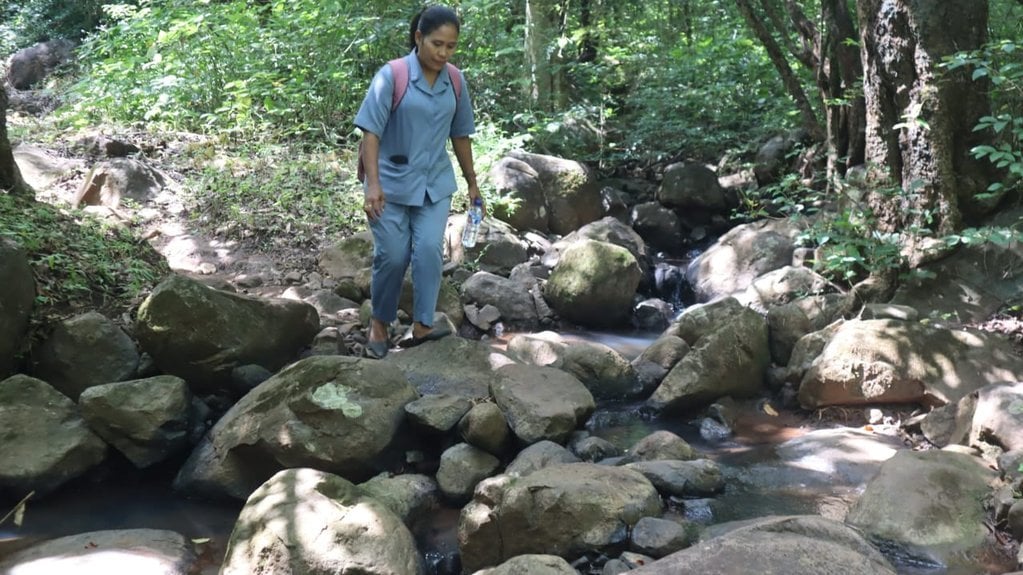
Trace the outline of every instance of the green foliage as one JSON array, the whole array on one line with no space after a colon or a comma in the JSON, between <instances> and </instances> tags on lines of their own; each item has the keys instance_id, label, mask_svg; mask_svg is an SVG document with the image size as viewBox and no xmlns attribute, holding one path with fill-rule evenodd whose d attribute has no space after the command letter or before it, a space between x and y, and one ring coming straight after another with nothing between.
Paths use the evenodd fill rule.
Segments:
<instances>
[{"instance_id":1,"label":"green foliage","mask_svg":"<svg viewBox=\"0 0 1023 575\"><path fill-rule=\"evenodd\" d=\"M58 38L80 39L97 26L101 20L103 0L0 0L0 55L5 55L37 42Z\"/></svg>"},{"instance_id":2,"label":"green foliage","mask_svg":"<svg viewBox=\"0 0 1023 575\"><path fill-rule=\"evenodd\" d=\"M342 159L334 152L324 149L302 150L291 146L265 144L240 147L225 151L219 144L209 143L189 152L203 167L186 182L187 198L193 223L204 232L226 239L242 241L269 250L288 248L318 248L326 239L343 237L364 228L361 192L348 168L354 165L354 159Z\"/></svg>"},{"instance_id":3,"label":"green foliage","mask_svg":"<svg viewBox=\"0 0 1023 575\"><path fill-rule=\"evenodd\" d=\"M37 285L36 310L33 314L30 340L38 336L40 329L52 320L64 318L82 309L98 309L115 318L138 303L141 296L170 271L162 257L143 241L137 239L130 228L110 225L85 214L69 213L51 205L0 194L0 235L15 242L27 251Z\"/></svg>"},{"instance_id":4,"label":"green foliage","mask_svg":"<svg viewBox=\"0 0 1023 575\"><path fill-rule=\"evenodd\" d=\"M971 151L976 159L986 158L1006 176L1003 180L992 183L982 196L990 196L1018 186L1023 177L1023 117L1019 111L1023 106L1023 41L1002 40L988 45L979 50L957 53L942 64L948 71L963 68L970 69L973 80L984 80L990 83L993 115L982 117L974 130L989 133L992 139L991 143L974 147Z\"/></svg>"}]
</instances>

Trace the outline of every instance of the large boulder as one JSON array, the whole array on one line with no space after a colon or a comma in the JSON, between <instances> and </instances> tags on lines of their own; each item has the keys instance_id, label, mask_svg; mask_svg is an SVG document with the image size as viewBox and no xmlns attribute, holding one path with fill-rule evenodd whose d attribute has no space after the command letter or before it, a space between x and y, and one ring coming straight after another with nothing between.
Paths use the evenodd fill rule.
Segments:
<instances>
[{"instance_id":1,"label":"large boulder","mask_svg":"<svg viewBox=\"0 0 1023 575\"><path fill-rule=\"evenodd\" d=\"M52 333L39 347L33 358L33 374L49 383L70 398L77 400L81 393L92 386L127 380L135 377L140 358L134 343L126 333L110 320L97 312L89 312L58 323Z\"/></svg>"},{"instance_id":2,"label":"large boulder","mask_svg":"<svg viewBox=\"0 0 1023 575\"><path fill-rule=\"evenodd\" d=\"M885 462L849 512L846 522L872 536L921 547L940 546L950 551L967 549L982 544L989 532L985 524L987 518L984 503L997 474L986 467L981 460L965 454L935 450L922 452L904 450L897 453Z\"/></svg>"},{"instance_id":3,"label":"large boulder","mask_svg":"<svg viewBox=\"0 0 1023 575\"><path fill-rule=\"evenodd\" d=\"M648 400L647 405L657 410L676 411L704 406L721 397L730 396L737 398L754 396L761 391L766 371L770 364L767 325L765 319L755 311L736 305L733 300L722 300L682 316L677 325L669 329L691 344L692 348L674 365ZM700 333L699 318L718 318L711 328Z\"/></svg>"},{"instance_id":4,"label":"large boulder","mask_svg":"<svg viewBox=\"0 0 1023 575\"><path fill-rule=\"evenodd\" d=\"M193 397L185 381L174 376L163 375L145 379L104 384L91 387L83 392L79 400L82 415L92 430L120 452L138 468L145 468L179 453L188 447L191 431L196 423L196 412L193 407Z\"/></svg>"},{"instance_id":5,"label":"large boulder","mask_svg":"<svg viewBox=\"0 0 1023 575\"><path fill-rule=\"evenodd\" d=\"M848 308L849 296L842 294L827 294L814 296L802 297L787 303L771 307L766 314L769 329L771 356L777 365L787 365L797 343L803 336L822 329L840 317Z\"/></svg>"},{"instance_id":6,"label":"large boulder","mask_svg":"<svg viewBox=\"0 0 1023 575\"><path fill-rule=\"evenodd\" d=\"M130 573L134 575L187 575L198 573L201 568L199 559L190 540L182 534L171 531L152 529L127 529L87 532L54 539L37 544L17 552L0 561L0 573L7 575L47 575L55 573L73 573L77 575L110 575L116 573Z\"/></svg>"},{"instance_id":7,"label":"large boulder","mask_svg":"<svg viewBox=\"0 0 1023 575\"><path fill-rule=\"evenodd\" d=\"M698 544L631 571L629 575L745 575L753 572L764 575L896 575L895 571L885 558L864 538L855 530L838 522L815 516L795 516L791 517L769 517L742 523L738 526L720 526L731 531L719 536L705 539Z\"/></svg>"},{"instance_id":8,"label":"large boulder","mask_svg":"<svg viewBox=\"0 0 1023 575\"><path fill-rule=\"evenodd\" d=\"M447 337L437 341L428 343L389 355L386 361L401 370L409 382L422 394L442 394L473 399L489 397L489 381L495 377L494 371L515 361L487 343L459 337Z\"/></svg>"},{"instance_id":9,"label":"large boulder","mask_svg":"<svg viewBox=\"0 0 1023 575\"><path fill-rule=\"evenodd\" d=\"M553 250L560 252L578 241L586 239L612 244L627 249L636 260L644 277L649 273L650 259L649 251L642 237L634 230L613 217L608 216L594 222L587 224L566 236L561 240L553 244Z\"/></svg>"},{"instance_id":10,"label":"large boulder","mask_svg":"<svg viewBox=\"0 0 1023 575\"><path fill-rule=\"evenodd\" d=\"M523 334L512 337L507 347L509 353L524 363L532 365L552 367L566 371L580 380L596 399L619 399L636 395L641 389L635 368L615 350L603 344L590 342L567 342L554 332L544 332L537 334Z\"/></svg>"},{"instance_id":11,"label":"large boulder","mask_svg":"<svg viewBox=\"0 0 1023 575\"><path fill-rule=\"evenodd\" d=\"M312 467L353 479L367 479L381 466L380 458L392 441L405 418L404 406L419 396L401 372L388 362L337 356L313 356L297 362L261 384L245 396L222 417L192 454L179 473L174 485L179 489L244 499L262 482L282 468Z\"/></svg>"},{"instance_id":12,"label":"large boulder","mask_svg":"<svg viewBox=\"0 0 1023 575\"><path fill-rule=\"evenodd\" d=\"M139 308L136 331L141 348L149 353L161 371L184 378L197 394L229 386L231 370L237 366L255 364L274 372L294 359L301 350L311 342L319 330L319 319L314 306L293 300L258 298L212 289L197 281L174 275L157 286Z\"/></svg>"},{"instance_id":13,"label":"large boulder","mask_svg":"<svg viewBox=\"0 0 1023 575\"><path fill-rule=\"evenodd\" d=\"M113 158L96 164L87 175L72 203L75 208L81 205L100 205L115 209L119 207L122 199L127 198L139 203L144 203L153 199L167 186L167 178L160 171L144 161L132 158Z\"/></svg>"},{"instance_id":14,"label":"large boulder","mask_svg":"<svg viewBox=\"0 0 1023 575\"><path fill-rule=\"evenodd\" d=\"M953 330L911 321L889 320L848 321L841 325L802 378L798 399L804 407L812 409L832 405L860 405L872 403L916 403L931 399L943 403L954 402L989 383L1023 380L1023 359L1017 356L1010 345L999 336L974 330L960 329Z\"/></svg>"},{"instance_id":15,"label":"large boulder","mask_svg":"<svg viewBox=\"0 0 1023 575\"><path fill-rule=\"evenodd\" d=\"M687 280L693 287L697 301L704 302L746 290L756 278L770 271L781 268L791 263L798 229L786 220L768 220L737 226L719 238L716 243L691 262L686 272Z\"/></svg>"},{"instance_id":16,"label":"large boulder","mask_svg":"<svg viewBox=\"0 0 1023 575\"><path fill-rule=\"evenodd\" d=\"M714 171L702 165L693 163L674 163L665 168L663 179L657 194L658 201L663 205L676 210L696 210L709 213L726 214L733 206L722 189Z\"/></svg>"},{"instance_id":17,"label":"large boulder","mask_svg":"<svg viewBox=\"0 0 1023 575\"><path fill-rule=\"evenodd\" d=\"M353 278L358 277L361 271L372 266L374 246L371 232L365 231L350 236L325 249L319 256L318 268L334 279Z\"/></svg>"},{"instance_id":18,"label":"large boulder","mask_svg":"<svg viewBox=\"0 0 1023 575\"><path fill-rule=\"evenodd\" d=\"M577 463L546 467L519 478L500 476L484 482L477 490L473 501L462 510L458 534L464 572L472 573L481 568L496 565L516 555L529 554L549 554L575 560L581 554L627 543L628 531L643 517L661 515L662 503L654 487L639 473L627 469L586 463Z\"/></svg>"},{"instance_id":19,"label":"large boulder","mask_svg":"<svg viewBox=\"0 0 1023 575\"><path fill-rule=\"evenodd\" d=\"M25 182L38 192L45 191L53 184L80 166L82 160L75 160L59 157L44 149L22 143L13 148L14 159Z\"/></svg>"},{"instance_id":20,"label":"large boulder","mask_svg":"<svg viewBox=\"0 0 1023 575\"><path fill-rule=\"evenodd\" d=\"M89 429L74 403L64 395L45 382L23 375L16 375L0 382L0 435L3 439L0 451L0 490L8 491L18 499L32 491L41 496L82 475L104 461L108 446Z\"/></svg>"},{"instance_id":21,"label":"large boulder","mask_svg":"<svg viewBox=\"0 0 1023 575\"><path fill-rule=\"evenodd\" d=\"M659 251L664 251L670 254L679 254L683 248L683 228L680 220L673 210L665 207L658 202L647 202L633 206L630 216L631 226L650 246Z\"/></svg>"},{"instance_id":22,"label":"large boulder","mask_svg":"<svg viewBox=\"0 0 1023 575\"><path fill-rule=\"evenodd\" d=\"M964 438L955 437L970 445L979 445L985 443L995 445L1008 452L1023 449L1023 382L1006 382L986 386L959 401L958 410L955 419L969 423L961 427L968 428L968 435Z\"/></svg>"},{"instance_id":23,"label":"large boulder","mask_svg":"<svg viewBox=\"0 0 1023 575\"><path fill-rule=\"evenodd\" d=\"M476 303L480 307L491 305L500 312L500 319L510 326L528 330L536 328L539 318L534 298L527 286L520 282L485 271L481 271L472 275L461 287L462 297L465 301Z\"/></svg>"},{"instance_id":24,"label":"large boulder","mask_svg":"<svg viewBox=\"0 0 1023 575\"><path fill-rule=\"evenodd\" d=\"M491 172L491 177L500 194L519 200L515 209L511 211L498 205L495 215L520 230L532 229L544 233L550 232L561 235L567 234L590 222L599 219L603 214L599 187L592 172L582 163L551 156L515 151L494 166Z\"/></svg>"},{"instance_id":25,"label":"large boulder","mask_svg":"<svg viewBox=\"0 0 1023 575\"><path fill-rule=\"evenodd\" d=\"M280 471L255 490L247 500L232 533L220 571L220 575L324 575L342 573L369 575L416 575L423 572L423 566L412 535L400 519L382 503L366 495L356 486L342 478L313 469L297 468Z\"/></svg>"},{"instance_id":26,"label":"large boulder","mask_svg":"<svg viewBox=\"0 0 1023 575\"><path fill-rule=\"evenodd\" d=\"M17 90L26 90L38 86L54 69L70 60L74 47L74 43L65 39L56 39L46 42L42 42L18 51L11 56L7 63L7 78L13 88Z\"/></svg>"},{"instance_id":27,"label":"large boulder","mask_svg":"<svg viewBox=\"0 0 1023 575\"><path fill-rule=\"evenodd\" d=\"M26 254L19 246L0 236L0 277L5 278L0 284L0 378L5 377L14 371L17 354L22 347L35 297L35 283L33 273Z\"/></svg>"},{"instance_id":28,"label":"large boulder","mask_svg":"<svg viewBox=\"0 0 1023 575\"><path fill-rule=\"evenodd\" d=\"M633 297L642 278L642 273L634 256L626 249L612 244L590 240L583 240L572 244L563 252L544 289L544 294L553 309L565 319L582 325L596 327L610 327L624 323L630 315Z\"/></svg>"},{"instance_id":29,"label":"large boulder","mask_svg":"<svg viewBox=\"0 0 1023 575\"><path fill-rule=\"evenodd\" d=\"M506 417L513 432L523 443L530 444L545 440L563 443L574 430L591 415L595 408L593 396L579 380L565 372L551 368L512 364L500 368L490 384L490 392Z\"/></svg>"}]
</instances>

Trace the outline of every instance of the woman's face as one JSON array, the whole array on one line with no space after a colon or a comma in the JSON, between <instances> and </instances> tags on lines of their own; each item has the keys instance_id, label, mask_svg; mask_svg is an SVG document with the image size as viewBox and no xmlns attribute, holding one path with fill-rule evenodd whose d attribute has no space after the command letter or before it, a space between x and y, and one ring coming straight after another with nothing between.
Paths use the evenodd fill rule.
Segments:
<instances>
[{"instance_id":1,"label":"woman's face","mask_svg":"<svg viewBox=\"0 0 1023 575\"><path fill-rule=\"evenodd\" d=\"M453 24L444 24L425 36L420 32L416 31L416 41L418 49L418 56L421 66L426 70L438 72L444 67L450 57L454 53L458 39L458 31Z\"/></svg>"}]
</instances>

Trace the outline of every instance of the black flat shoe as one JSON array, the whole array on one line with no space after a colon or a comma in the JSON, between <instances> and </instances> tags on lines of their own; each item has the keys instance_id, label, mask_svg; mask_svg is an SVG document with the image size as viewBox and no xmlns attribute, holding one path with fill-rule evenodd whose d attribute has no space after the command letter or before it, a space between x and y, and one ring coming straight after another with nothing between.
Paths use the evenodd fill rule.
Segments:
<instances>
[{"instance_id":1,"label":"black flat shoe","mask_svg":"<svg viewBox=\"0 0 1023 575\"><path fill-rule=\"evenodd\" d=\"M417 346L428 341L435 341L451 335L452 331L445 323L436 326L429 332L425 335L420 337L415 337L412 329L398 342L398 346L402 348L409 348Z\"/></svg>"}]
</instances>

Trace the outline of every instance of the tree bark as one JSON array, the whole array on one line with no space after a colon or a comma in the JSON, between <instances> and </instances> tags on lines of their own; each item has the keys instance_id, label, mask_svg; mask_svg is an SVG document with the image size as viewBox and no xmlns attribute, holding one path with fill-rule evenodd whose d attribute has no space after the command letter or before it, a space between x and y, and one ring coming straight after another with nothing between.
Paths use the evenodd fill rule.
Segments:
<instances>
[{"instance_id":1,"label":"tree bark","mask_svg":"<svg viewBox=\"0 0 1023 575\"><path fill-rule=\"evenodd\" d=\"M559 97L558 92L562 83L558 77L560 73L555 61L555 53L552 49L558 36L560 28L559 0L527 0L525 5L526 13L525 36L525 55L529 79L527 96L538 109L552 112Z\"/></svg>"},{"instance_id":2,"label":"tree bark","mask_svg":"<svg viewBox=\"0 0 1023 575\"><path fill-rule=\"evenodd\" d=\"M826 121L828 133L828 156L827 161L829 181L845 175L847 168L863 164L865 156L865 133L866 113L864 97L854 91L863 74L862 66L858 49L847 41L858 37L846 0L822 0L822 20L824 28L821 38L821 64L818 70L818 83L825 99Z\"/></svg>"},{"instance_id":3,"label":"tree bark","mask_svg":"<svg viewBox=\"0 0 1023 575\"><path fill-rule=\"evenodd\" d=\"M800 81L792 69L778 44L755 12L749 0L736 0L736 4L747 23L767 52L771 60L781 77L786 89L793 100L801 115L803 126L816 142L823 139L824 135L817 117Z\"/></svg>"},{"instance_id":4,"label":"tree bark","mask_svg":"<svg viewBox=\"0 0 1023 575\"><path fill-rule=\"evenodd\" d=\"M900 189L902 194L871 193L869 202L884 230L895 231L917 226L943 233L953 232L962 225L962 207L974 193L985 189L987 168L968 152L982 137L972 131L980 117L989 113L990 105L985 83L972 81L968 69L940 75L937 66L944 57L960 51L980 48L987 40L988 0L856 0L861 32L861 57L864 68L864 92L866 111L865 157L871 186Z\"/></svg>"},{"instance_id":5,"label":"tree bark","mask_svg":"<svg viewBox=\"0 0 1023 575\"><path fill-rule=\"evenodd\" d=\"M23 197L34 197L34 190L25 183L13 156L12 148L7 135L6 112L8 105L8 97L5 86L0 85L0 191Z\"/></svg>"}]
</instances>

